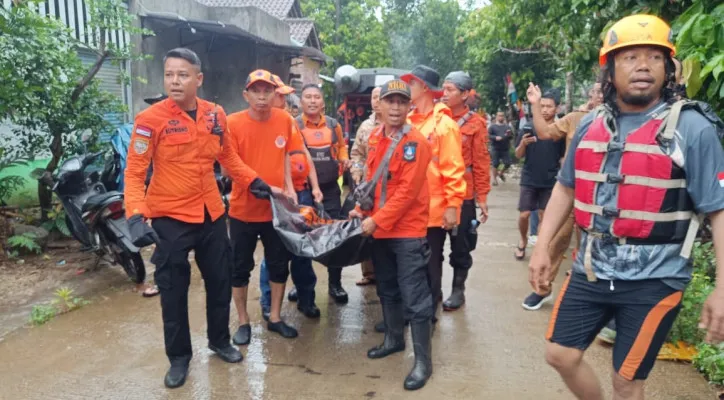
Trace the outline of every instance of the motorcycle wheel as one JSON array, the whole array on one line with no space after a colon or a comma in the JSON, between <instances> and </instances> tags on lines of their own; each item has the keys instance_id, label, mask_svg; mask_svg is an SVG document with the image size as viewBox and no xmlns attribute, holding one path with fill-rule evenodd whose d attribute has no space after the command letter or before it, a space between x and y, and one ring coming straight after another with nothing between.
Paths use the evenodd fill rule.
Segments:
<instances>
[{"instance_id":1,"label":"motorcycle wheel","mask_svg":"<svg viewBox=\"0 0 724 400\"><path fill-rule=\"evenodd\" d=\"M146 272L144 260L139 253L132 253L125 251L121 251L118 255L118 261L121 265L129 277L134 283L139 284L144 282L146 276Z\"/></svg>"}]
</instances>

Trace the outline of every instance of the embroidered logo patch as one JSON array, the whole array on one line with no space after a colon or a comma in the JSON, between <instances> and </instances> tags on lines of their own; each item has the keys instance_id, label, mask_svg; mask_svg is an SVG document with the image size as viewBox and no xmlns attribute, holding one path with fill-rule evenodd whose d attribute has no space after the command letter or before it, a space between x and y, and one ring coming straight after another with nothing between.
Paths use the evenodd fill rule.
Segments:
<instances>
[{"instance_id":1,"label":"embroidered logo patch","mask_svg":"<svg viewBox=\"0 0 724 400\"><path fill-rule=\"evenodd\" d=\"M148 140L142 139L137 139L134 141L134 145L133 147L135 152L140 155L144 154L147 152L149 144Z\"/></svg>"},{"instance_id":2,"label":"embroidered logo patch","mask_svg":"<svg viewBox=\"0 0 724 400\"><path fill-rule=\"evenodd\" d=\"M150 138L152 135L152 129L144 126L138 125L136 128L136 134L142 136Z\"/></svg>"},{"instance_id":3,"label":"embroidered logo patch","mask_svg":"<svg viewBox=\"0 0 724 400\"><path fill-rule=\"evenodd\" d=\"M180 121L178 120L171 120L167 123L171 126L176 126L180 124Z\"/></svg>"},{"instance_id":4,"label":"embroidered logo patch","mask_svg":"<svg viewBox=\"0 0 724 400\"><path fill-rule=\"evenodd\" d=\"M416 153L417 143L411 142L413 143L408 143L404 145L403 150L403 159L406 161L414 161L416 158Z\"/></svg>"},{"instance_id":5,"label":"embroidered logo patch","mask_svg":"<svg viewBox=\"0 0 724 400\"><path fill-rule=\"evenodd\" d=\"M315 139L320 140L322 139L323 135L324 134L320 131L316 131L314 134Z\"/></svg>"},{"instance_id":6,"label":"embroidered logo patch","mask_svg":"<svg viewBox=\"0 0 724 400\"><path fill-rule=\"evenodd\" d=\"M276 137L275 142L276 147L281 149L282 147L283 149L286 144L286 139L282 136L280 135Z\"/></svg>"}]
</instances>

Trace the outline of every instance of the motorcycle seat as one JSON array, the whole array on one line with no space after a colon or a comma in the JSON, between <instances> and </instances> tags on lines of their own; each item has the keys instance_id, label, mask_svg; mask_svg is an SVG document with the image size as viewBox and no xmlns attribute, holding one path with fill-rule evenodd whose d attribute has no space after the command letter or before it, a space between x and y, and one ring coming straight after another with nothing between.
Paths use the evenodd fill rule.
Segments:
<instances>
[{"instance_id":1,"label":"motorcycle seat","mask_svg":"<svg viewBox=\"0 0 724 400\"><path fill-rule=\"evenodd\" d=\"M89 197L85 202L82 207L82 213L99 207L105 203L108 199L119 196L122 196L122 193L115 191L112 191L104 193L98 194Z\"/></svg>"}]
</instances>

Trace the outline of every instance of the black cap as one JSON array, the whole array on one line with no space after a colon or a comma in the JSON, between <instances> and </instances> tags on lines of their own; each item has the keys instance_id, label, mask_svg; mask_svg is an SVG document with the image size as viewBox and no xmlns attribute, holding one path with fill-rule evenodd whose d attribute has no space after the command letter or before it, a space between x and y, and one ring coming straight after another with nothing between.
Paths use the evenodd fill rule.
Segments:
<instances>
[{"instance_id":1,"label":"black cap","mask_svg":"<svg viewBox=\"0 0 724 400\"><path fill-rule=\"evenodd\" d=\"M439 86L440 80L440 76L438 72L432 68L424 65L415 66L410 73L402 75L400 78L409 84L411 79L416 79L426 84L427 87L437 96L442 94L442 90Z\"/></svg>"},{"instance_id":2,"label":"black cap","mask_svg":"<svg viewBox=\"0 0 724 400\"><path fill-rule=\"evenodd\" d=\"M411 98L411 93L408 84L401 80L391 80L382 85L380 93L380 99L384 98L391 95L397 94L409 99Z\"/></svg>"}]
</instances>

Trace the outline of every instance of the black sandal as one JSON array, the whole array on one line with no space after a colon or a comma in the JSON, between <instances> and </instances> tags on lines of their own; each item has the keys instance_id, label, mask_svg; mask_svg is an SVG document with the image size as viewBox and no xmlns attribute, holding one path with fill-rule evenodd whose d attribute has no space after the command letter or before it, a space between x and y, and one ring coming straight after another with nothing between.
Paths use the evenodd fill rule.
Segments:
<instances>
[{"instance_id":1,"label":"black sandal","mask_svg":"<svg viewBox=\"0 0 724 400\"><path fill-rule=\"evenodd\" d=\"M522 254L523 255L519 256L516 254L514 254L514 256L516 259L516 260L520 261L524 260L526 253L526 249L525 247L521 248L522 247L516 247L517 251L521 252Z\"/></svg>"}]
</instances>

